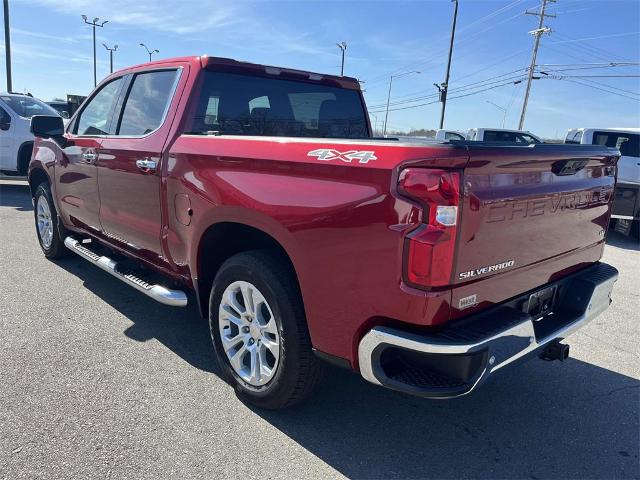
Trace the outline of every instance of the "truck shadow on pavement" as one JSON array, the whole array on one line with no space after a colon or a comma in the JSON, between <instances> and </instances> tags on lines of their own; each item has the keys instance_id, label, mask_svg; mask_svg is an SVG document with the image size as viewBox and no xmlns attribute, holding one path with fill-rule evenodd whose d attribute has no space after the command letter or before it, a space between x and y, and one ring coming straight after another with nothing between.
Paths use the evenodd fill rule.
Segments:
<instances>
[{"instance_id":1,"label":"truck shadow on pavement","mask_svg":"<svg viewBox=\"0 0 640 480\"><path fill-rule=\"evenodd\" d=\"M638 477L639 425L638 412L640 381L579 360L548 363L535 359L499 375L470 396L448 401L429 401L395 393L369 384L353 373L331 367L321 388L304 404L283 412L262 411L247 407L247 416L253 414L267 421L307 450L346 476L354 478L632 478ZM59 266L83 280L86 287L132 321L123 334L140 342L154 338L195 368L221 375L211 348L207 322L200 318L193 297L186 309L166 307L150 300L78 258L57 262ZM291 477L297 477L301 472L291 472Z\"/></svg>"},{"instance_id":2,"label":"truck shadow on pavement","mask_svg":"<svg viewBox=\"0 0 640 480\"><path fill-rule=\"evenodd\" d=\"M152 300L80 258L75 256L56 261L57 265L84 281L84 286L129 319L133 324L123 332L128 337L137 341L144 342L154 338L191 365L201 370L218 374L219 371L213 351L207 322L200 317L194 296L189 293L187 308L167 307Z\"/></svg>"},{"instance_id":3,"label":"truck shadow on pavement","mask_svg":"<svg viewBox=\"0 0 640 480\"><path fill-rule=\"evenodd\" d=\"M19 211L33 211L33 206L31 202L31 197L28 184L0 183L0 206L5 207L12 207Z\"/></svg>"},{"instance_id":4,"label":"truck shadow on pavement","mask_svg":"<svg viewBox=\"0 0 640 480\"><path fill-rule=\"evenodd\" d=\"M640 242L632 236L627 236L612 230L608 230L606 244L615 247L629 250L640 251Z\"/></svg>"}]
</instances>

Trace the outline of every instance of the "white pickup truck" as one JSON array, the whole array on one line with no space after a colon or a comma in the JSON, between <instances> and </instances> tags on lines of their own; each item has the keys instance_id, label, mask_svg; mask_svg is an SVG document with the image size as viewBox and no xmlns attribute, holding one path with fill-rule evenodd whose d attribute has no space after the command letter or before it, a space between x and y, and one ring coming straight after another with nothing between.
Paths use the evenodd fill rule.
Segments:
<instances>
[{"instance_id":1,"label":"white pickup truck","mask_svg":"<svg viewBox=\"0 0 640 480\"><path fill-rule=\"evenodd\" d=\"M611 218L616 220L616 230L626 234L631 233L638 237L640 218L640 128L576 128L568 130L564 143L571 144L599 145L616 148L620 151L621 155L617 164L617 180L612 214Z\"/></svg>"},{"instance_id":2,"label":"white pickup truck","mask_svg":"<svg viewBox=\"0 0 640 480\"><path fill-rule=\"evenodd\" d=\"M453 140L467 140L483 142L498 142L522 144L531 144L544 143L541 139L530 132L526 131L491 128L471 128L466 133L452 130L438 130L436 133L436 140L444 141Z\"/></svg>"}]
</instances>

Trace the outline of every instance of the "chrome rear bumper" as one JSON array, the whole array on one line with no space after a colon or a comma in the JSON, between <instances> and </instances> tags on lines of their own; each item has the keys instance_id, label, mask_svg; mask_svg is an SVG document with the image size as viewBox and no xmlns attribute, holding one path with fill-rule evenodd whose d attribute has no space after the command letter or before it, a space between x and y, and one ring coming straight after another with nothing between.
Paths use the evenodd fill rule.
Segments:
<instances>
[{"instance_id":1,"label":"chrome rear bumper","mask_svg":"<svg viewBox=\"0 0 640 480\"><path fill-rule=\"evenodd\" d=\"M530 294L524 295L469 318L458 321L435 335L424 336L386 327L374 327L360 341L358 353L361 374L369 382L405 392L429 398L450 398L468 394L487 379L491 374L556 340L562 340L603 312L610 305L612 288L619 274L615 268L603 263L598 264L544 287L558 285L558 299L552 314L541 320L536 320L522 310L522 303Z\"/></svg>"}]
</instances>

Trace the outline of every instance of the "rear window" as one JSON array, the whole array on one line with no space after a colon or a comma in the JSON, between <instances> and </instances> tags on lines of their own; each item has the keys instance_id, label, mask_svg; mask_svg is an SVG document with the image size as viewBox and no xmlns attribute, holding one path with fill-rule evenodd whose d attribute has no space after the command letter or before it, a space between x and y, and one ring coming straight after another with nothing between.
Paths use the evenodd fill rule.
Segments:
<instances>
[{"instance_id":1,"label":"rear window","mask_svg":"<svg viewBox=\"0 0 640 480\"><path fill-rule=\"evenodd\" d=\"M462 135L456 133L448 132L445 135L445 139L448 140L465 140L465 137Z\"/></svg>"},{"instance_id":2,"label":"rear window","mask_svg":"<svg viewBox=\"0 0 640 480\"><path fill-rule=\"evenodd\" d=\"M484 131L484 141L489 142L503 142L514 143L527 144L540 143L540 141L530 135L524 133L505 131Z\"/></svg>"},{"instance_id":3,"label":"rear window","mask_svg":"<svg viewBox=\"0 0 640 480\"><path fill-rule=\"evenodd\" d=\"M564 143L567 144L580 144L582 139L583 131L579 130L575 132L570 132L568 133Z\"/></svg>"},{"instance_id":4,"label":"rear window","mask_svg":"<svg viewBox=\"0 0 640 480\"><path fill-rule=\"evenodd\" d=\"M352 90L311 83L248 75L213 72L205 72L205 78L190 131L194 133L214 132L227 135L283 136L300 137L360 138L369 136L363 106L359 92Z\"/></svg>"},{"instance_id":5,"label":"rear window","mask_svg":"<svg viewBox=\"0 0 640 480\"><path fill-rule=\"evenodd\" d=\"M616 148L620 150L621 156L640 157L640 135L636 134L617 132L599 132L595 131L593 135L593 144Z\"/></svg>"}]
</instances>

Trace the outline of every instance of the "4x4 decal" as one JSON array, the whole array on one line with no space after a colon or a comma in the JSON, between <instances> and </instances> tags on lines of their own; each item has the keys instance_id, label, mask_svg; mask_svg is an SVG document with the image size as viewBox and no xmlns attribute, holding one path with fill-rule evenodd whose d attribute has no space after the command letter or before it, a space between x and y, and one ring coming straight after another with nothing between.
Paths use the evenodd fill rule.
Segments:
<instances>
[{"instance_id":1,"label":"4x4 decal","mask_svg":"<svg viewBox=\"0 0 640 480\"><path fill-rule=\"evenodd\" d=\"M355 160L358 160L358 163L364 164L377 159L373 151L359 151L353 150L342 152L332 149L317 149L308 152L307 156L317 157L318 159L323 161L340 160L347 163L350 163Z\"/></svg>"}]
</instances>

